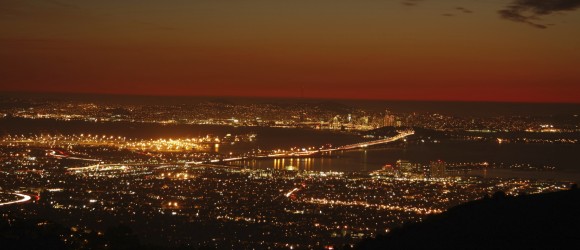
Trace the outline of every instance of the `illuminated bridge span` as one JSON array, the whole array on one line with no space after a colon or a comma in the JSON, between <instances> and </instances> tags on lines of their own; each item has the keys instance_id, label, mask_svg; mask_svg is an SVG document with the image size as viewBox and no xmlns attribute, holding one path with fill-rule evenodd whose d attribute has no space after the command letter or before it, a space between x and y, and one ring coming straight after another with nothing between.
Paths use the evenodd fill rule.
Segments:
<instances>
[{"instance_id":1,"label":"illuminated bridge span","mask_svg":"<svg viewBox=\"0 0 580 250\"><path fill-rule=\"evenodd\" d=\"M403 131L397 131L400 133L395 136L383 139L370 141L347 145L341 146L336 148L315 150L309 150L286 152L278 153L274 153L266 155L259 155L248 157L238 157L228 158L217 160L212 160L208 162L187 162L186 164L214 163L236 161L248 159L257 159L274 158L297 157L311 156L320 153L336 151L343 150L349 150L361 148L365 148L369 146L382 144L391 142L399 140L414 134L414 130L405 130Z\"/></svg>"},{"instance_id":2,"label":"illuminated bridge span","mask_svg":"<svg viewBox=\"0 0 580 250\"><path fill-rule=\"evenodd\" d=\"M346 150L360 148L364 148L369 146L387 143L402 139L410 135L411 135L415 134L413 130L407 130L403 131L399 131L399 134L395 136L383 139L365 142L347 145L336 148L335 150Z\"/></svg>"},{"instance_id":3,"label":"illuminated bridge span","mask_svg":"<svg viewBox=\"0 0 580 250\"><path fill-rule=\"evenodd\" d=\"M164 168L168 166L182 165L186 166L190 164L217 164L225 162L230 162L251 159L267 159L293 157L301 157L310 156L321 153L343 150L349 150L361 148L365 148L369 146L387 143L399 140L414 134L414 130L405 130L403 131L398 131L400 134L388 138L341 146L336 148L326 149L310 150L296 151L258 155L243 157L236 157L217 159L213 159L202 161L195 161L171 163L151 164L141 164L137 163L127 164L105 164L101 163L94 165L83 167L69 168L66 170L75 172L94 171L123 171L128 169L133 166L138 166L143 167L145 166L157 168Z\"/></svg>"},{"instance_id":4,"label":"illuminated bridge span","mask_svg":"<svg viewBox=\"0 0 580 250\"><path fill-rule=\"evenodd\" d=\"M315 150L309 150L297 151L278 153L274 153L266 155L261 155L250 157L240 157L230 158L219 160L225 162L242 160L250 158L256 159L257 158L279 158L292 157L311 156L320 153L336 151L343 150L349 150L361 148L365 148L369 146L382 144L391 142L399 140L414 134L414 130L405 130L403 131L399 131L398 130L399 134L392 137L387 138L383 139L364 142L353 144L341 146L336 148Z\"/></svg>"}]
</instances>

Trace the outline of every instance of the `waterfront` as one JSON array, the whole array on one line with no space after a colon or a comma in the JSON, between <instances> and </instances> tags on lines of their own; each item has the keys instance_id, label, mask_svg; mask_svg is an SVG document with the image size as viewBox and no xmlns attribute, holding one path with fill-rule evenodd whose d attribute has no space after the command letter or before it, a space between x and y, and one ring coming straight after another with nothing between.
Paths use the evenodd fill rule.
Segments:
<instances>
[{"instance_id":1,"label":"waterfront","mask_svg":"<svg viewBox=\"0 0 580 250\"><path fill-rule=\"evenodd\" d=\"M580 181L580 167L577 156L580 149L579 143L517 143L499 144L496 140L486 141L458 140L447 138L438 141L420 139L428 136L419 136L404 142L396 142L385 145L379 145L371 148L340 152L333 152L333 156L296 159L279 159L257 160L231 163L232 165L263 169L284 169L289 166L299 170L324 171L372 171L380 169L387 164L392 164L401 159L428 166L430 161L441 160L451 164L468 163L487 163L496 165L500 168L488 168L486 172L474 170L470 173L461 173L470 175L508 177L528 177L569 181ZM354 133L350 132L324 131L309 129L261 127L237 127L213 125L166 125L146 123L134 123L116 122L99 123L79 121L60 121L41 119L0 119L1 133L5 134L80 134L88 131L110 135L149 139L168 138L176 139L191 136L201 136L210 134L219 137L232 134L256 133L256 141L227 143L206 150L223 154L241 154L255 150L268 150L313 147L329 144L337 146L357 142L364 139ZM518 133L519 137L527 136L533 138L559 138L559 133ZM540 171L544 166L554 170ZM575 138L579 135L573 134L564 134ZM529 166L531 170L527 171L525 166ZM506 136L500 133L496 136Z\"/></svg>"},{"instance_id":2,"label":"waterfront","mask_svg":"<svg viewBox=\"0 0 580 250\"><path fill-rule=\"evenodd\" d=\"M0 171L0 250L55 249L266 249L500 249L563 248L567 245L579 245L580 177L580 51L578 45L580 0L431 1L417 0L379 1L322 0L312 1L146 1L0 0ZM388 238L400 243L384 247L379 243Z\"/></svg>"},{"instance_id":3,"label":"waterfront","mask_svg":"<svg viewBox=\"0 0 580 250\"><path fill-rule=\"evenodd\" d=\"M425 145L402 145L344 152L337 152L328 157L293 159L256 160L232 163L232 165L263 169L271 168L278 169L285 169L289 166L297 170L320 171L373 171L381 169L386 164L394 165L396 161L402 159L421 164L428 165L430 161L441 160L458 165L464 164L471 165L478 163L486 163L498 166L462 171L451 172L450 175L461 176L480 176L485 177L524 178L571 181L580 182L580 169L576 155L580 148L576 145L498 145L486 143L463 142L465 143L445 143ZM542 169L545 167L552 167L556 169Z\"/></svg>"},{"instance_id":4,"label":"waterfront","mask_svg":"<svg viewBox=\"0 0 580 250\"><path fill-rule=\"evenodd\" d=\"M418 222L463 203L501 194L516 196L565 190L580 180L577 159L580 136L573 122L556 123L556 128L529 119L509 118L496 130L471 128L487 124L493 129L495 119L468 123L459 118L425 115L424 127L403 127L390 114L379 120L384 126L368 130L353 129L348 113L338 127L305 127L298 121L275 123L267 125L192 124L185 122L92 120L92 113L72 119L38 118L40 114L27 112L25 118L6 115L0 119L0 186L3 190L1 215L13 222L22 219L38 218L34 228L57 222L76 233L62 233L58 237L71 248L99 248L110 244L111 227L120 227L135 233L126 240L132 244L148 246L230 248L277 249L330 249L336 246L351 247L364 238L378 236L407 223ZM461 127L449 130L449 124ZM507 127L521 130L508 132Z\"/></svg>"}]
</instances>

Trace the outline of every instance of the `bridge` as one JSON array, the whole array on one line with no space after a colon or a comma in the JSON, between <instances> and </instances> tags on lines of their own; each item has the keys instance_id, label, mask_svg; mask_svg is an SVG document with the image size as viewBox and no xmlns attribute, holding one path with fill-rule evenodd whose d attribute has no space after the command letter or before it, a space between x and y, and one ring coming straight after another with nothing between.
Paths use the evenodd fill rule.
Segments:
<instances>
[{"instance_id":1,"label":"bridge","mask_svg":"<svg viewBox=\"0 0 580 250\"><path fill-rule=\"evenodd\" d=\"M405 130L403 131L399 131L398 130L399 134L392 137L387 138L378 140L364 142L353 144L341 146L332 150L348 150L360 148L363 148L374 145L383 144L399 140L414 134L414 130Z\"/></svg>"},{"instance_id":2,"label":"bridge","mask_svg":"<svg viewBox=\"0 0 580 250\"><path fill-rule=\"evenodd\" d=\"M377 140L369 141L346 145L335 148L313 150L291 151L290 152L274 153L266 155L259 155L248 157L236 157L210 161L209 163L238 161L240 160L251 159L278 158L295 157L299 157L310 156L321 153L336 151L354 150L355 149L364 148L375 145L383 144L399 140L414 134L414 130L405 130L403 131L398 131L399 134L391 137ZM199 162L189 162L195 164Z\"/></svg>"},{"instance_id":3,"label":"bridge","mask_svg":"<svg viewBox=\"0 0 580 250\"><path fill-rule=\"evenodd\" d=\"M327 152L351 150L387 143L399 140L414 134L414 130L406 130L402 131L398 131L398 134L394 136L382 139L351 144L333 148L326 149L308 150L284 152L242 157L235 157L197 161L153 164L141 164L137 163L127 164L108 164L100 163L93 165L84 167L68 168L68 171L82 172L85 171L111 171L126 170L131 166L149 166L157 168L164 168L169 166L182 165L186 166L191 164L195 165L202 164L211 164L229 162L251 159L271 159L293 157L305 157Z\"/></svg>"}]
</instances>

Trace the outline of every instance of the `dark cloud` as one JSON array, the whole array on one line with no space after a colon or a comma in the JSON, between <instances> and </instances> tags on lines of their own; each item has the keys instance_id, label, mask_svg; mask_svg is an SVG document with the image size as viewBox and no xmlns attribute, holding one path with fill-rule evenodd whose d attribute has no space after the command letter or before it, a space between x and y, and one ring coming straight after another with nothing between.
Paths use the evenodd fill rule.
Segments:
<instances>
[{"instance_id":1,"label":"dark cloud","mask_svg":"<svg viewBox=\"0 0 580 250\"><path fill-rule=\"evenodd\" d=\"M460 11L464 13L469 14L473 13L474 12L470 10L463 7L456 7L456 10Z\"/></svg>"},{"instance_id":2,"label":"dark cloud","mask_svg":"<svg viewBox=\"0 0 580 250\"><path fill-rule=\"evenodd\" d=\"M401 2L403 5L410 6L415 6L420 2L424 0L404 0Z\"/></svg>"},{"instance_id":3,"label":"dark cloud","mask_svg":"<svg viewBox=\"0 0 580 250\"><path fill-rule=\"evenodd\" d=\"M470 10L463 7L457 7L453 9L455 13L456 12L459 12L463 14L470 14L474 12ZM448 16L449 17L458 15L456 14L446 13L441 15L446 16Z\"/></svg>"},{"instance_id":4,"label":"dark cloud","mask_svg":"<svg viewBox=\"0 0 580 250\"><path fill-rule=\"evenodd\" d=\"M580 7L580 0L515 0L505 8L499 11L500 16L505 19L517 22L525 23L537 28L545 29L548 26L537 22L541 20L541 17L565 11L572 11Z\"/></svg>"},{"instance_id":5,"label":"dark cloud","mask_svg":"<svg viewBox=\"0 0 580 250\"><path fill-rule=\"evenodd\" d=\"M444 16L449 17L453 17L456 15L449 13L445 13L441 15Z\"/></svg>"}]
</instances>

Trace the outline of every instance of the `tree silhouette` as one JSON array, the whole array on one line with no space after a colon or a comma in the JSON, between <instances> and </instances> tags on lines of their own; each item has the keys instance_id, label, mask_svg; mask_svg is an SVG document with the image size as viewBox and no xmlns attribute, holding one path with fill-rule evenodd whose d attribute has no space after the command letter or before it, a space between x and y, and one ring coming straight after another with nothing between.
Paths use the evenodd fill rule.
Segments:
<instances>
[{"instance_id":1,"label":"tree silhouette","mask_svg":"<svg viewBox=\"0 0 580 250\"><path fill-rule=\"evenodd\" d=\"M125 250L130 249L139 249L140 247L138 236L134 234L132 229L128 226L121 224L120 225L108 228L105 233L105 239L109 242L111 249Z\"/></svg>"},{"instance_id":2,"label":"tree silhouette","mask_svg":"<svg viewBox=\"0 0 580 250\"><path fill-rule=\"evenodd\" d=\"M505 192L500 190L500 191L495 192L492 196L492 198L496 200L500 200L506 198L506 196L507 196Z\"/></svg>"}]
</instances>

